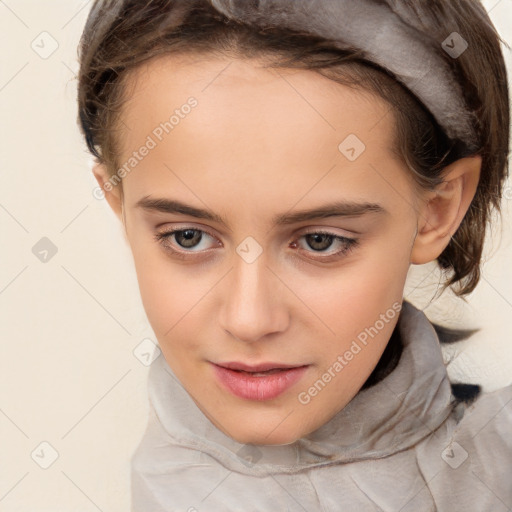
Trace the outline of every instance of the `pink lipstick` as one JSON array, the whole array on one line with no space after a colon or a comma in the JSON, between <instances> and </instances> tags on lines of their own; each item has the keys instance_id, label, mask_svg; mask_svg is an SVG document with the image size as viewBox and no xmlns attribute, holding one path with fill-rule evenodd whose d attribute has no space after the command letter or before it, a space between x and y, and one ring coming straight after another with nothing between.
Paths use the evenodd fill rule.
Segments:
<instances>
[{"instance_id":1,"label":"pink lipstick","mask_svg":"<svg viewBox=\"0 0 512 512\"><path fill-rule=\"evenodd\" d=\"M264 363L256 365L248 365L243 363L233 362L213 364L212 362L216 377L224 387L236 396L244 399L261 401L270 400L277 397L296 383L303 376L309 365L296 366L279 363Z\"/></svg>"}]
</instances>

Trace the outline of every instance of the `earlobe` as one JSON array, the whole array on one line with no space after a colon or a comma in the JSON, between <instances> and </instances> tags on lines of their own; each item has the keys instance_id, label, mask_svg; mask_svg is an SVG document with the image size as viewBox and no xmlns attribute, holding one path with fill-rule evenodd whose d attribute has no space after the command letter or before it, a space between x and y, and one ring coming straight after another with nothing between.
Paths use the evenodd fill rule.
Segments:
<instances>
[{"instance_id":1,"label":"earlobe","mask_svg":"<svg viewBox=\"0 0 512 512\"><path fill-rule=\"evenodd\" d=\"M106 165L99 163L94 165L92 171L97 181L99 186L103 191L105 195L105 198L112 209L119 219L124 223L123 214L122 195L122 191L119 185L115 186L109 181L110 176L107 169Z\"/></svg>"},{"instance_id":2,"label":"earlobe","mask_svg":"<svg viewBox=\"0 0 512 512\"><path fill-rule=\"evenodd\" d=\"M470 156L458 160L446 168L443 174L443 182L433 190L426 192L422 200L418 218L418 229L411 253L411 264L418 264L427 263L436 259L444 250L459 227L466 213L470 206L478 186L482 160L480 155Z\"/></svg>"}]
</instances>

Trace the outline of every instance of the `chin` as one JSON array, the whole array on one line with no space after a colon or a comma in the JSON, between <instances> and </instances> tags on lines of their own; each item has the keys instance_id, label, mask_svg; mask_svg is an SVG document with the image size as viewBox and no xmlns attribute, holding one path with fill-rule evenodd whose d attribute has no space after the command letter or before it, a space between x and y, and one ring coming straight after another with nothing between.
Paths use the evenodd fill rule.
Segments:
<instances>
[{"instance_id":1,"label":"chin","mask_svg":"<svg viewBox=\"0 0 512 512\"><path fill-rule=\"evenodd\" d=\"M289 425L285 425L286 421L279 425L279 421L268 424L263 424L255 425L255 423L244 425L238 425L235 429L224 433L241 444L266 445L277 445L290 444L307 434L299 430L291 430Z\"/></svg>"},{"instance_id":2,"label":"chin","mask_svg":"<svg viewBox=\"0 0 512 512\"><path fill-rule=\"evenodd\" d=\"M263 445L276 445L291 444L301 437L286 435L275 435L273 434L269 436L261 435L261 433L248 432L237 432L236 434L230 436L236 441L242 444Z\"/></svg>"}]
</instances>

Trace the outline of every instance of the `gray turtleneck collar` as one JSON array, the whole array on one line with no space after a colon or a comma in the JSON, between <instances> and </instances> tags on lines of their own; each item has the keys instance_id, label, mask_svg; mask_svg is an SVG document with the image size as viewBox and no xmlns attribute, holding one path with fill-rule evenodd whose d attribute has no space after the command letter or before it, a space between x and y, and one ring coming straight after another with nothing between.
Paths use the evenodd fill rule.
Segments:
<instances>
[{"instance_id":1,"label":"gray turtleneck collar","mask_svg":"<svg viewBox=\"0 0 512 512\"><path fill-rule=\"evenodd\" d=\"M153 363L149 375L150 414L146 431L131 461L131 484L132 512L216 512L335 511L342 510L404 512L508 512L512 506L512 486L510 475L512 464L512 385L480 396L472 405L455 400L443 361L438 334L423 312L405 301L397 325L403 348L400 359L392 371L374 385L363 389L332 419L312 433L290 444L258 446L240 444L227 436L210 422L183 388L162 356Z\"/></svg>"}]
</instances>

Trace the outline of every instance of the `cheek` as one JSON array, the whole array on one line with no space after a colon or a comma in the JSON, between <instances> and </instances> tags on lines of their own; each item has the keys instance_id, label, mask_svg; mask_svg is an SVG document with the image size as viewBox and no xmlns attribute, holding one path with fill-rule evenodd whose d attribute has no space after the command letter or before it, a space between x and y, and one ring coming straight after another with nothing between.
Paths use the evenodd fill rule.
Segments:
<instances>
[{"instance_id":1,"label":"cheek","mask_svg":"<svg viewBox=\"0 0 512 512\"><path fill-rule=\"evenodd\" d=\"M187 273L172 263L159 246L157 241L152 240L150 236L142 236L131 233L129 237L142 302L151 326L159 340L171 335L187 312L197 300L196 296L199 291L193 287L187 278Z\"/></svg>"},{"instance_id":2,"label":"cheek","mask_svg":"<svg viewBox=\"0 0 512 512\"><path fill-rule=\"evenodd\" d=\"M218 272L200 272L195 264L185 265L174 262L154 243L146 242L146 246L141 245L134 248L133 253L141 299L149 322L168 361L180 361L186 364L188 356L204 349L205 331L211 327L210 319L215 317L211 312L211 302L212 292L219 278Z\"/></svg>"},{"instance_id":3,"label":"cheek","mask_svg":"<svg viewBox=\"0 0 512 512\"><path fill-rule=\"evenodd\" d=\"M319 272L314 275L289 275L287 279L296 282L300 297L317 315L316 319L317 325L323 325L318 321L318 317L323 321L326 339L356 337L362 329L374 324L376 320L397 302L401 303L409 265L409 248L407 244L407 234L404 233L403 239L390 242L383 240L376 241L363 250L352 255L345 265L326 271Z\"/></svg>"}]
</instances>

